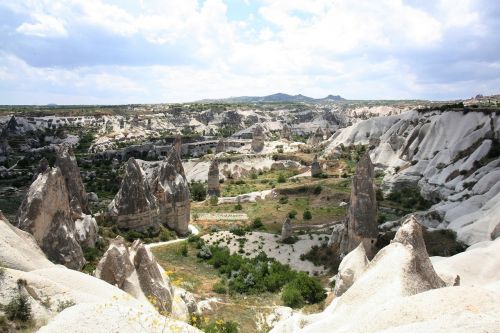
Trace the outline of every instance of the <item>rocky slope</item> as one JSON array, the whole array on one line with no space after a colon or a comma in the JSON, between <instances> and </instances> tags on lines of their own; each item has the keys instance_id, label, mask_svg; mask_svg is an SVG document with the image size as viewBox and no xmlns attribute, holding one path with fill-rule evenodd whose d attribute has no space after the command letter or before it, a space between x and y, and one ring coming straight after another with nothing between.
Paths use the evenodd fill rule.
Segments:
<instances>
[{"instance_id":1,"label":"rocky slope","mask_svg":"<svg viewBox=\"0 0 500 333\"><path fill-rule=\"evenodd\" d=\"M35 328L42 326L39 332L136 332L140 331L151 332L201 332L185 323L160 315L149 302L138 300L118 288L92 276L51 263L46 257L30 235L10 225L5 220L0 220L0 258L2 266L6 268L0 286L0 304L5 305L20 293L25 294L32 309Z\"/></svg>"},{"instance_id":2,"label":"rocky slope","mask_svg":"<svg viewBox=\"0 0 500 333\"><path fill-rule=\"evenodd\" d=\"M470 245L478 242L492 239L492 233L499 222L494 217L498 212L500 201L500 152L499 148L500 128L500 118L494 113L450 111L430 111L424 112L412 111L396 116L377 117L362 121L339 131L329 139L326 155L334 154L340 145L349 146L361 144L372 145L374 148L370 154L375 165L386 171L383 188L386 193L400 191L404 188L417 188L423 197L436 203L431 209L435 218L420 221L430 227L449 228L457 232L459 239Z\"/></svg>"},{"instance_id":3,"label":"rocky slope","mask_svg":"<svg viewBox=\"0 0 500 333\"><path fill-rule=\"evenodd\" d=\"M363 260L358 264L344 266L357 267L352 284L342 296L338 298L321 313L310 315L297 314L286 320L279 323L271 332L378 332L382 331L393 332L420 332L424 331L443 332L495 331L500 323L497 313L500 309L500 290L497 279L490 284L478 287L462 286L450 286L456 280L450 279L448 284L436 273L426 252L420 225L414 219L410 219L398 231L392 243L381 250L368 264ZM353 261L346 257L341 265L346 261ZM496 265L499 258L494 258Z\"/></svg>"}]
</instances>

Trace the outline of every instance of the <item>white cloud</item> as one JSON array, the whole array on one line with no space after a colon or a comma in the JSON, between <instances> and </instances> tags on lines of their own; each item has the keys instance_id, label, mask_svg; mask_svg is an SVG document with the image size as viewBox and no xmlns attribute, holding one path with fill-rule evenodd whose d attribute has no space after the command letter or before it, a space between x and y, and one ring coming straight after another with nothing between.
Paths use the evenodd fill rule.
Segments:
<instances>
[{"instance_id":1,"label":"white cloud","mask_svg":"<svg viewBox=\"0 0 500 333\"><path fill-rule=\"evenodd\" d=\"M65 28L64 23L60 20L54 17L40 13L32 14L32 16L36 23L28 23L26 22L20 25L16 30L18 32L23 34L35 36L40 37L63 37L67 36L67 32Z\"/></svg>"}]
</instances>

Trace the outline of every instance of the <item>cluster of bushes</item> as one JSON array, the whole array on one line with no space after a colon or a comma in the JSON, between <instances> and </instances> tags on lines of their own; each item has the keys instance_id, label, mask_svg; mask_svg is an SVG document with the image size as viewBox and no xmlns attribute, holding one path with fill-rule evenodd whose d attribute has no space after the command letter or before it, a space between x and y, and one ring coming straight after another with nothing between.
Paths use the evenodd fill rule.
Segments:
<instances>
[{"instance_id":1,"label":"cluster of bushes","mask_svg":"<svg viewBox=\"0 0 500 333\"><path fill-rule=\"evenodd\" d=\"M203 183L199 182L191 182L190 186L190 190L191 196L194 201L204 201L206 198L207 193L207 189L205 185Z\"/></svg>"},{"instance_id":2,"label":"cluster of bushes","mask_svg":"<svg viewBox=\"0 0 500 333\"><path fill-rule=\"evenodd\" d=\"M206 333L235 333L239 332L239 326L237 322L233 321L225 321L220 319L207 323L206 319L199 315L192 315L189 324L197 328Z\"/></svg>"},{"instance_id":3,"label":"cluster of bushes","mask_svg":"<svg viewBox=\"0 0 500 333\"><path fill-rule=\"evenodd\" d=\"M388 200L396 202L400 204L405 208L416 210L424 210L429 208L433 204L422 197L418 188L404 188L400 190L390 193L387 197Z\"/></svg>"},{"instance_id":4,"label":"cluster of bushes","mask_svg":"<svg viewBox=\"0 0 500 333\"><path fill-rule=\"evenodd\" d=\"M311 262L316 266L323 266L330 270L330 274L336 274L341 261L340 254L338 246L328 246L325 242L320 246L316 245L312 247L310 251L300 256L300 260L307 260Z\"/></svg>"},{"instance_id":5,"label":"cluster of bushes","mask_svg":"<svg viewBox=\"0 0 500 333\"><path fill-rule=\"evenodd\" d=\"M209 248L212 255L206 262L218 270L223 277L223 282L219 282L216 287L219 292L226 290L243 294L249 294L265 292L280 292L283 288L282 299L285 305L295 307L300 307L307 303L316 303L322 301L326 296L323 288L317 279L302 272L297 272L291 269L288 265L284 265L270 258L263 252L251 259L235 254L231 255L228 249L215 246Z\"/></svg>"}]
</instances>

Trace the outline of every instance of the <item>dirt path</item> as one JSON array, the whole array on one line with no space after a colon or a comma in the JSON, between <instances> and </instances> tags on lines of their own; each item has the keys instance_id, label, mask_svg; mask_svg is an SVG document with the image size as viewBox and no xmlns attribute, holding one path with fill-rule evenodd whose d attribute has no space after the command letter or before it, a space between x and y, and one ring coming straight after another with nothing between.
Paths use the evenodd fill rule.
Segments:
<instances>
[{"instance_id":1,"label":"dirt path","mask_svg":"<svg viewBox=\"0 0 500 333\"><path fill-rule=\"evenodd\" d=\"M179 238L177 239L168 241L153 243L144 245L148 248L150 248L162 246L176 243L181 242L187 240L187 238ZM197 235L199 234L199 230L193 225L191 223L188 227L191 232L192 235Z\"/></svg>"}]
</instances>

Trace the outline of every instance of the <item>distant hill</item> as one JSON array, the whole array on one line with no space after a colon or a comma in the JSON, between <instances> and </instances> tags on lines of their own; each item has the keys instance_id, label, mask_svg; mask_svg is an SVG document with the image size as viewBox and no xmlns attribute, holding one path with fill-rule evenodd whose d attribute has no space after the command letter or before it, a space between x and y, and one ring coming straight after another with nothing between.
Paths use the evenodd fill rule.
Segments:
<instances>
[{"instance_id":1,"label":"distant hill","mask_svg":"<svg viewBox=\"0 0 500 333\"><path fill-rule=\"evenodd\" d=\"M205 103L320 103L337 101L341 101L346 100L338 95L329 95L324 98L317 99L299 94L297 95L292 95L281 93L271 94L273 95L263 96L246 96L232 97L221 99L205 99L196 102Z\"/></svg>"}]
</instances>

